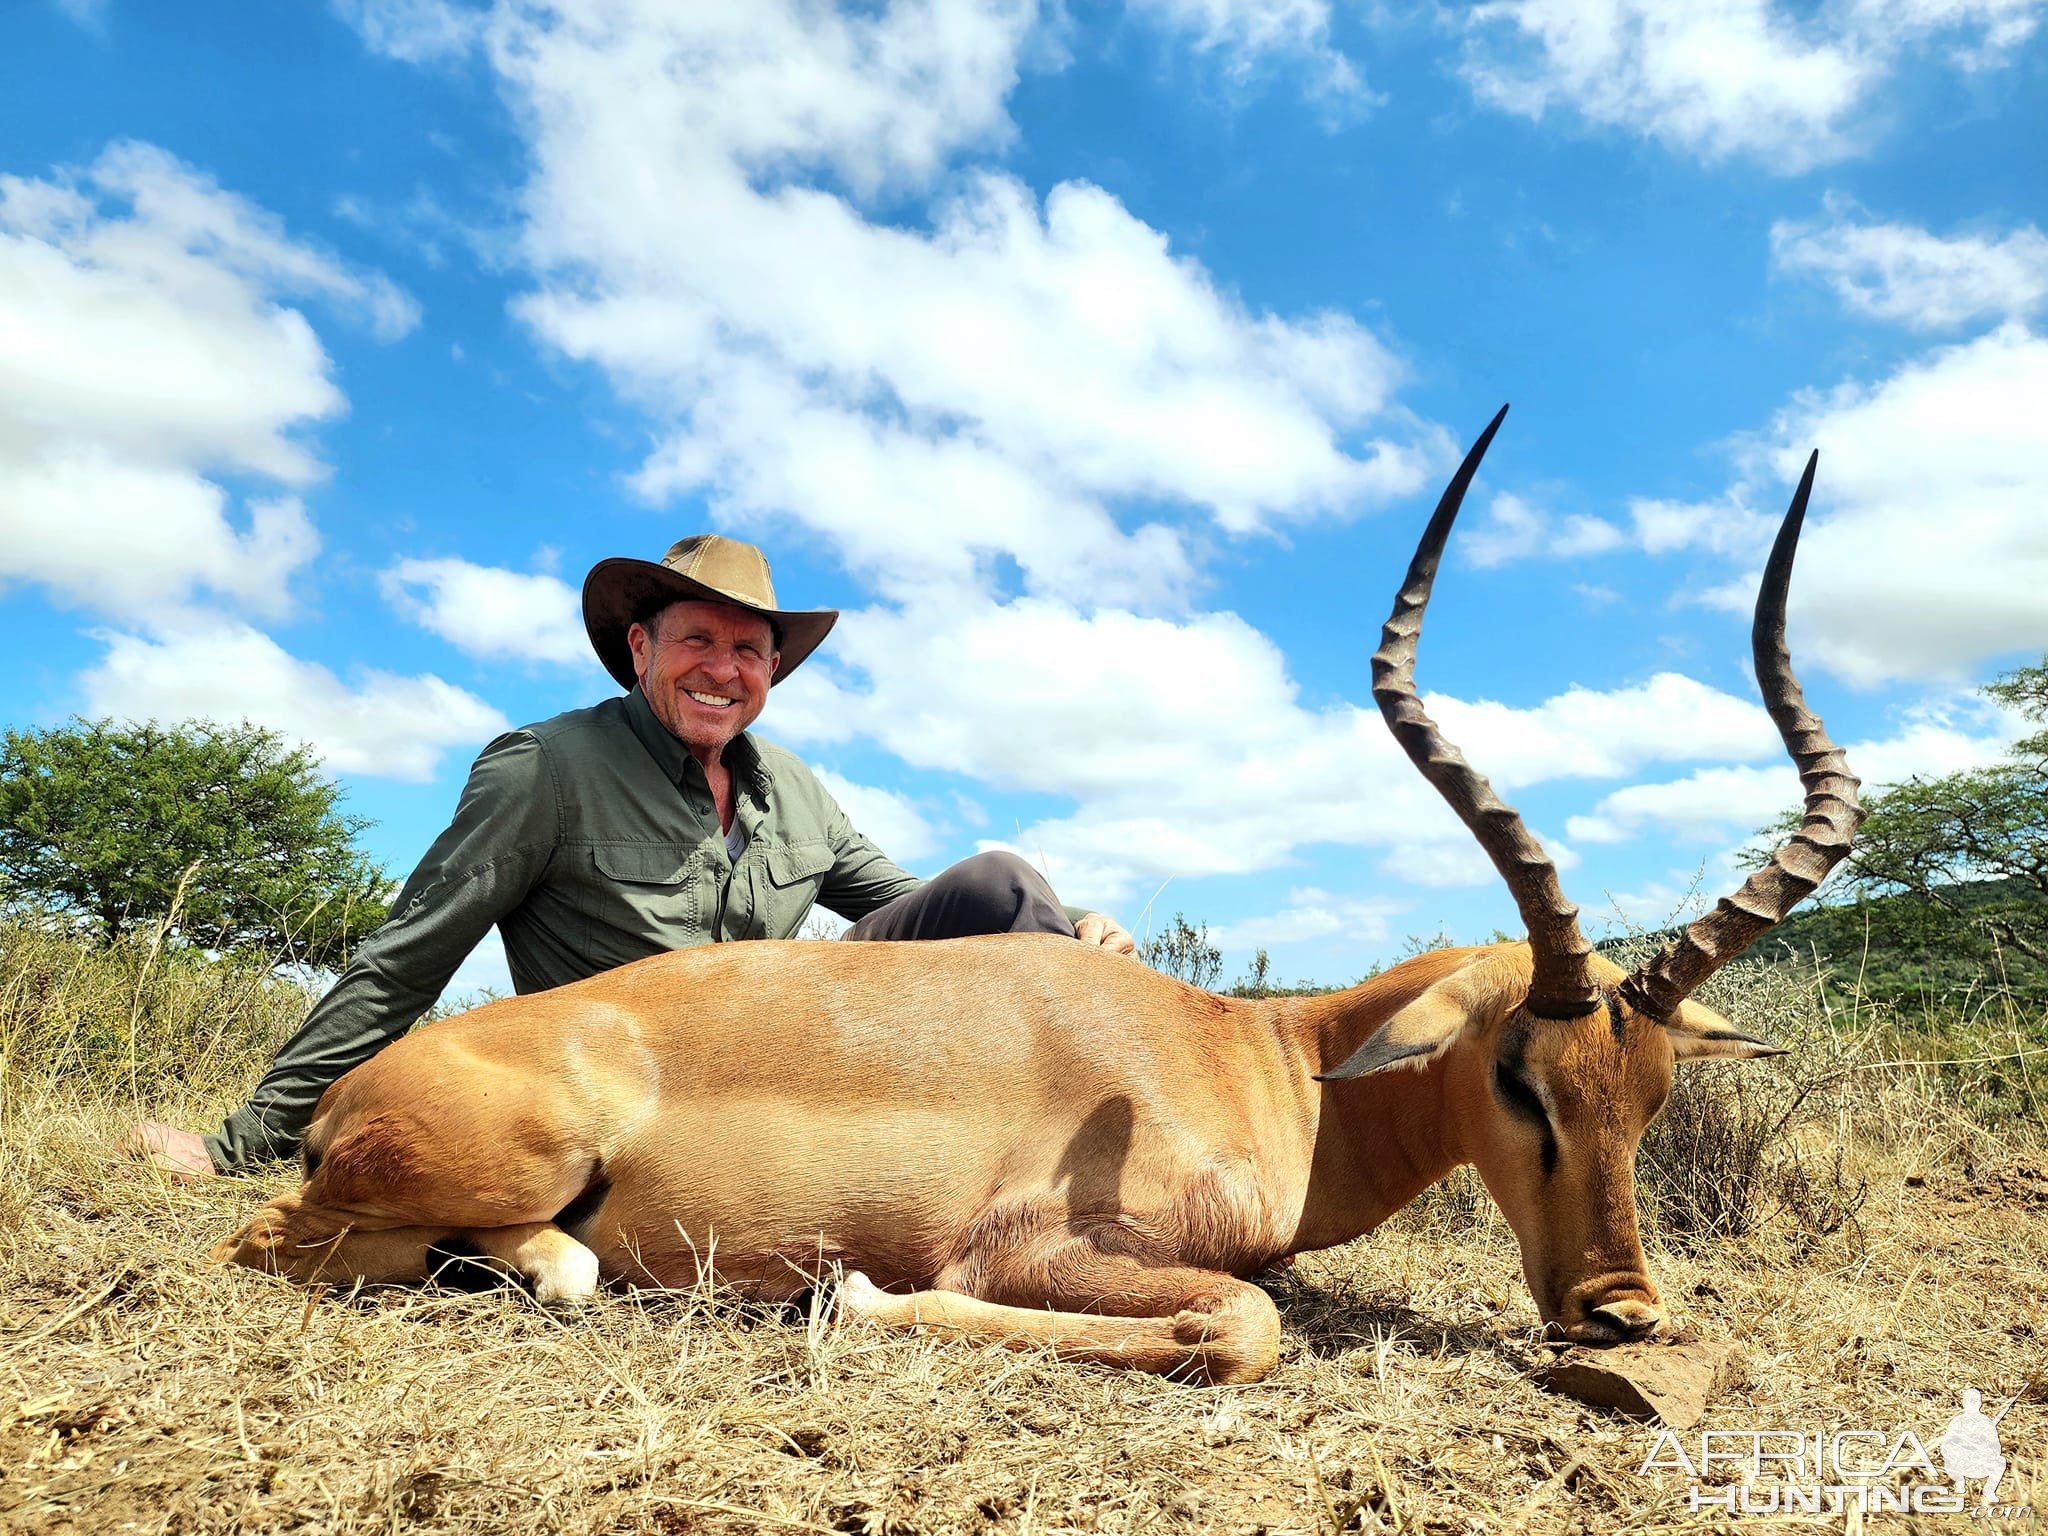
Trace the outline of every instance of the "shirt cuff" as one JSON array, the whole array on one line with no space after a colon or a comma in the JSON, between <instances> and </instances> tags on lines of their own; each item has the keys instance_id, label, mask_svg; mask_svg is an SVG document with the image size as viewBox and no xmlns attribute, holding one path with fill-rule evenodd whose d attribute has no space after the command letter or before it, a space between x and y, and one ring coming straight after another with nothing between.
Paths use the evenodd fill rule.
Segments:
<instances>
[{"instance_id":1,"label":"shirt cuff","mask_svg":"<svg viewBox=\"0 0 2048 1536\"><path fill-rule=\"evenodd\" d=\"M245 1172L254 1164L291 1158L298 1152L301 1138L286 1135L278 1128L268 1126L262 1114L252 1105L244 1105L227 1117L220 1132L202 1138L216 1173L227 1174Z\"/></svg>"}]
</instances>

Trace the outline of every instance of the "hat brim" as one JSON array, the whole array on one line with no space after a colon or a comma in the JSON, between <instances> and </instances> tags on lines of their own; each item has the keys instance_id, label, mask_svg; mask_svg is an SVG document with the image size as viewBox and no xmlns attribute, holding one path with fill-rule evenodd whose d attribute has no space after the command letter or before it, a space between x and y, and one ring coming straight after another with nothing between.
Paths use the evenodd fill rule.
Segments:
<instances>
[{"instance_id":1,"label":"hat brim","mask_svg":"<svg viewBox=\"0 0 2048 1536\"><path fill-rule=\"evenodd\" d=\"M749 603L657 563L626 557L612 557L600 562L588 573L581 593L586 632L602 665L621 686L630 691L638 681L626 634L632 623L663 600L705 600L739 607L771 619L781 629L780 661L770 686L786 680L821 643L839 618L838 610L776 610Z\"/></svg>"}]
</instances>

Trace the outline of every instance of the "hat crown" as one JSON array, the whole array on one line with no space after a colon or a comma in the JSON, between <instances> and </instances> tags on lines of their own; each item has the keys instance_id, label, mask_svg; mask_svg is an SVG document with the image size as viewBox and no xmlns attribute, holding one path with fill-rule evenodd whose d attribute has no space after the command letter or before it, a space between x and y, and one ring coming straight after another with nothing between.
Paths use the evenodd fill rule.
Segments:
<instances>
[{"instance_id":1,"label":"hat crown","mask_svg":"<svg viewBox=\"0 0 2048 1536\"><path fill-rule=\"evenodd\" d=\"M764 614L776 628L780 662L773 681L782 682L819 646L839 616L835 609L784 611L778 605L766 557L754 544L714 534L696 534L675 542L659 563L627 556L600 560L585 577L582 600L585 628L605 669L624 689L635 688L637 668L628 638L630 629L678 600L728 603Z\"/></svg>"},{"instance_id":2,"label":"hat crown","mask_svg":"<svg viewBox=\"0 0 2048 1536\"><path fill-rule=\"evenodd\" d=\"M673 543L661 563L678 574L723 593L746 606L774 610L777 606L768 561L760 549L752 544L708 532L690 536Z\"/></svg>"}]
</instances>

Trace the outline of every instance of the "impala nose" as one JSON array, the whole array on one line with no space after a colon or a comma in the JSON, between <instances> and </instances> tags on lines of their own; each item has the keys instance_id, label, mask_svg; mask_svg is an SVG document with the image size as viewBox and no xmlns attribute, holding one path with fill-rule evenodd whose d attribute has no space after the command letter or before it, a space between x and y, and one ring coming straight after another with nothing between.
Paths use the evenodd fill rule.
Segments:
<instances>
[{"instance_id":1,"label":"impala nose","mask_svg":"<svg viewBox=\"0 0 2048 1536\"><path fill-rule=\"evenodd\" d=\"M1661 1321L1661 1312L1655 1307L1637 1300L1617 1300L1589 1309L1582 1323L1565 1330L1573 1342L1589 1344L1609 1344L1634 1341L1649 1336Z\"/></svg>"}]
</instances>

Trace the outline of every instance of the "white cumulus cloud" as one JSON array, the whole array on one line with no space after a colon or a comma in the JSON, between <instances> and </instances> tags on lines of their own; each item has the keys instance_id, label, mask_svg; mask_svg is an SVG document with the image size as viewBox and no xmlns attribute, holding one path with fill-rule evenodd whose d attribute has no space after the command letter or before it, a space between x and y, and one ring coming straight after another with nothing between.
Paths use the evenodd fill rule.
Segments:
<instances>
[{"instance_id":1,"label":"white cumulus cloud","mask_svg":"<svg viewBox=\"0 0 2048 1536\"><path fill-rule=\"evenodd\" d=\"M760 724L771 735L806 740L805 727L822 719L835 740L857 732L909 764L1010 791L1062 798L1074 809L990 834L980 845L1011 847L1042 865L1067 899L1108 903L1146 894L1162 881L1281 868L1312 844L1350 846L1408 883L1480 885L1498 879L1464 827L1403 756L1374 708L1304 706L1282 655L1269 638L1228 613L1172 621L1026 598L1008 604L862 610L843 619L823 678L830 708L785 711L779 690ZM1432 694L1424 702L1476 765L1504 788L1562 779L1622 777L1654 762L1748 760L1781 750L1761 709L1675 674L1604 693L1575 687L1527 709ZM1561 868L1574 861L1569 846L1547 839Z\"/></svg>"},{"instance_id":2,"label":"white cumulus cloud","mask_svg":"<svg viewBox=\"0 0 2048 1536\"><path fill-rule=\"evenodd\" d=\"M1369 954L1385 944L1392 932L1392 923L1407 904L1387 898L1350 896L1317 888L1299 888L1289 892L1286 905L1272 914L1246 917L1211 929L1210 938L1218 947L1235 951L1317 940L1339 940Z\"/></svg>"},{"instance_id":3,"label":"white cumulus cloud","mask_svg":"<svg viewBox=\"0 0 2048 1536\"><path fill-rule=\"evenodd\" d=\"M1568 819L1567 835L1584 843L1626 842L1651 829L1679 843L1727 847L1802 804L1802 791L1795 767L1785 761L1766 765L1706 767L1677 780L1631 785L1605 796L1590 813ZM2013 732L1949 719L1918 718L1893 737L1847 743L1844 750L1851 767L1871 792L1917 775L1941 775L1998 761Z\"/></svg>"},{"instance_id":4,"label":"white cumulus cloud","mask_svg":"<svg viewBox=\"0 0 2048 1536\"><path fill-rule=\"evenodd\" d=\"M816 768L812 771L846 813L851 823L896 863L913 869L939 852L943 843L938 833L914 801L900 792L858 783L828 769Z\"/></svg>"},{"instance_id":5,"label":"white cumulus cloud","mask_svg":"<svg viewBox=\"0 0 2048 1536\"><path fill-rule=\"evenodd\" d=\"M208 476L229 471L300 489L324 472L301 433L345 408L324 351L303 313L280 302L282 296L312 296L391 336L410 326L417 311L391 284L290 239L276 219L158 148L126 141L109 147L90 167L41 179L0 176L0 578L41 582L59 601L117 612L207 592L265 614L287 608L289 580L319 545L296 495L259 496L240 507Z\"/></svg>"},{"instance_id":6,"label":"white cumulus cloud","mask_svg":"<svg viewBox=\"0 0 2048 1536\"><path fill-rule=\"evenodd\" d=\"M1757 701L1734 697L1678 673L1661 672L1640 684L1603 691L1574 686L1530 709L1430 695L1424 704L1446 733L1498 785L1505 787L1563 778L1625 777L1651 762L1674 760L1746 760L1768 757L1782 750L1767 713Z\"/></svg>"},{"instance_id":7,"label":"white cumulus cloud","mask_svg":"<svg viewBox=\"0 0 2048 1536\"><path fill-rule=\"evenodd\" d=\"M1189 36L1198 50L1225 59L1228 73L1241 81L1268 60L1295 60L1304 66L1315 89L1338 102L1364 106L1368 98L1354 63L1330 44L1330 0L1129 0L1128 9Z\"/></svg>"},{"instance_id":8,"label":"white cumulus cloud","mask_svg":"<svg viewBox=\"0 0 2048 1536\"><path fill-rule=\"evenodd\" d=\"M1184 522L1202 518L1237 534L1296 517L1342 514L1416 490L1451 456L1450 439L1397 404L1402 364L1368 328L1340 313L1277 316L1244 303L1101 187L1068 181L1040 197L1020 180L974 160L1013 135L1005 107L1037 7L919 0L843 13L785 1L733 8L606 0L560 12L509 6L491 14L485 51L531 140L534 173L523 190L519 254L534 279L517 312L553 348L599 367L653 422L656 441L635 482L650 499L702 494L722 522L751 530L802 526L884 597L902 601L939 587L1054 592L1138 607L1181 601L1194 579ZM885 196L918 212L884 222L868 206Z\"/></svg>"},{"instance_id":9,"label":"white cumulus cloud","mask_svg":"<svg viewBox=\"0 0 2048 1536\"><path fill-rule=\"evenodd\" d=\"M1766 516L1741 499L1742 492L1711 502L1687 503L1650 498L1632 498L1629 504L1633 541L1648 553L1658 556L1695 548L1732 558L1749 558L1769 549L1782 508L1773 516Z\"/></svg>"},{"instance_id":10,"label":"white cumulus cloud","mask_svg":"<svg viewBox=\"0 0 2048 1536\"><path fill-rule=\"evenodd\" d=\"M1491 568L1534 557L1566 559L1609 551L1628 542L1624 532L1608 522L1579 513L1558 517L1511 492L1494 495L1483 516L1461 531L1459 548L1474 567Z\"/></svg>"},{"instance_id":11,"label":"white cumulus cloud","mask_svg":"<svg viewBox=\"0 0 2048 1536\"><path fill-rule=\"evenodd\" d=\"M1566 110L1596 125L1634 132L1708 160L1747 155L1777 173L1797 173L1856 151L1881 88L1906 61L1944 50L1961 69L1987 68L2004 62L2037 26L2044 0L1852 0L1813 7L1772 0L1493 0L1470 10L1464 74L1478 99L1531 119Z\"/></svg>"},{"instance_id":12,"label":"white cumulus cloud","mask_svg":"<svg viewBox=\"0 0 2048 1536\"><path fill-rule=\"evenodd\" d=\"M175 615L154 634L105 632L106 655L81 679L89 713L133 719L249 721L313 746L330 771L421 782L433 777L445 752L453 747L473 751L509 726L503 714L473 695L434 676L403 677L367 668L349 682L322 666L291 656L272 638L246 625L208 614Z\"/></svg>"},{"instance_id":13,"label":"white cumulus cloud","mask_svg":"<svg viewBox=\"0 0 2048 1536\"><path fill-rule=\"evenodd\" d=\"M1939 236L1913 225L1859 222L1848 207L1832 203L1827 220L1777 222L1771 229L1773 260L1782 271L1818 277L1853 311L1916 329L1944 330L1983 320L2025 319L2048 303L2048 237L2031 225L2003 234Z\"/></svg>"},{"instance_id":14,"label":"white cumulus cloud","mask_svg":"<svg viewBox=\"0 0 2048 1536\"><path fill-rule=\"evenodd\" d=\"M1816 500L1825 513L1804 537L1794 583L1795 649L1859 685L1896 677L1953 681L2018 652L2048 650L2048 432L2042 431L2040 402L2048 397L2048 338L2011 323L1985 336L1916 358L1876 384L1853 384L1798 397L1770 427L1771 463L1783 485L1796 478L1809 446L1821 450ZM1755 582L1745 576L1722 594L1729 607L1747 609Z\"/></svg>"},{"instance_id":15,"label":"white cumulus cloud","mask_svg":"<svg viewBox=\"0 0 2048 1536\"><path fill-rule=\"evenodd\" d=\"M398 561L380 575L381 591L397 610L469 655L485 660L515 659L597 669L597 662L582 621L579 591L554 576L483 566L455 558L428 559L410 558Z\"/></svg>"}]
</instances>

